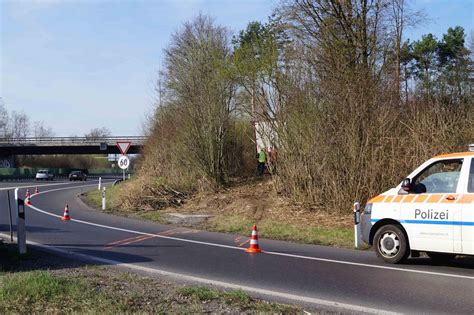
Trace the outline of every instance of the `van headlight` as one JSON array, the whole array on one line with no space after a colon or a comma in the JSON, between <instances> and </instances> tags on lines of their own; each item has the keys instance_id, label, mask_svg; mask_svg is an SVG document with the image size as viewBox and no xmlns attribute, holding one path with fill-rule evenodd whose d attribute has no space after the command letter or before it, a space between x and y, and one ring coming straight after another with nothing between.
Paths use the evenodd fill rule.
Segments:
<instances>
[{"instance_id":1,"label":"van headlight","mask_svg":"<svg viewBox=\"0 0 474 315\"><path fill-rule=\"evenodd\" d=\"M368 204L366 204L364 208L364 214L371 214L372 208L372 204L370 203Z\"/></svg>"}]
</instances>

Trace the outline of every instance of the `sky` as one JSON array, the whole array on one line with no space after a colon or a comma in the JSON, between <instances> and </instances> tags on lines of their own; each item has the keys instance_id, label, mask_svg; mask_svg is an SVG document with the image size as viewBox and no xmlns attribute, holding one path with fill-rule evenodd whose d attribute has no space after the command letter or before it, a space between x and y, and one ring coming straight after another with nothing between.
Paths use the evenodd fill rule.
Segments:
<instances>
[{"instance_id":1,"label":"sky","mask_svg":"<svg viewBox=\"0 0 474 315\"><path fill-rule=\"evenodd\" d=\"M155 88L163 53L170 41L171 35L185 23L200 13L211 15L217 24L227 27L235 33L244 28L251 21L265 21L279 1L265 0L57 0L0 0L0 95L8 111L17 111L26 113L32 121L43 121L45 125L51 127L57 136L83 135L93 128L107 127L116 136L141 134L146 115L152 112L157 96ZM440 39L449 26L463 25L468 35L474 30L474 0L412 0L413 9L422 10L428 20L414 29L408 29L407 37L417 41L422 35L431 32Z\"/></svg>"}]
</instances>

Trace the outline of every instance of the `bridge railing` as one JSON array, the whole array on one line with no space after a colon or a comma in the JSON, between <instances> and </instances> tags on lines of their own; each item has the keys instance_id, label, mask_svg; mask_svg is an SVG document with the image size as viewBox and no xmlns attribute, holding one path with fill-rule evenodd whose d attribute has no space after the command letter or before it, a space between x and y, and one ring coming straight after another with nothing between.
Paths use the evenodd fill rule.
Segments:
<instances>
[{"instance_id":1,"label":"bridge railing","mask_svg":"<svg viewBox=\"0 0 474 315\"><path fill-rule=\"evenodd\" d=\"M118 141L129 141L133 145L139 144L143 144L147 137L141 136L112 136L110 137L35 137L13 138L0 138L0 145L76 145L93 144L106 143L109 145L114 145Z\"/></svg>"}]
</instances>

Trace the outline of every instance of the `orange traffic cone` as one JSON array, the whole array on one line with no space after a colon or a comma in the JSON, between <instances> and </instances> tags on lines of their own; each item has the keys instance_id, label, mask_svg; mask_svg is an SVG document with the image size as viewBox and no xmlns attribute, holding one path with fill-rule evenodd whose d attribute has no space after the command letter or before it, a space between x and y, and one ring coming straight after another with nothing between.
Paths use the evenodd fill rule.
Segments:
<instances>
[{"instance_id":1,"label":"orange traffic cone","mask_svg":"<svg viewBox=\"0 0 474 315\"><path fill-rule=\"evenodd\" d=\"M38 194L39 193L39 189L37 185L35 189L35 194Z\"/></svg>"},{"instance_id":2,"label":"orange traffic cone","mask_svg":"<svg viewBox=\"0 0 474 315\"><path fill-rule=\"evenodd\" d=\"M261 249L259 248L258 241L257 228L255 224L254 224L252 228L252 233L249 248L245 250L247 251L245 252L253 253L257 253L261 252Z\"/></svg>"},{"instance_id":3,"label":"orange traffic cone","mask_svg":"<svg viewBox=\"0 0 474 315\"><path fill-rule=\"evenodd\" d=\"M31 202L30 195L28 194L25 199L24 203L27 205L31 205L32 203Z\"/></svg>"},{"instance_id":4,"label":"orange traffic cone","mask_svg":"<svg viewBox=\"0 0 474 315\"><path fill-rule=\"evenodd\" d=\"M25 204L27 205L31 205L31 201L30 196L29 189L26 190L25 199Z\"/></svg>"},{"instance_id":5,"label":"orange traffic cone","mask_svg":"<svg viewBox=\"0 0 474 315\"><path fill-rule=\"evenodd\" d=\"M70 218L68 208L68 204L66 204L64 209L64 213L61 219L64 221L70 220Z\"/></svg>"}]
</instances>

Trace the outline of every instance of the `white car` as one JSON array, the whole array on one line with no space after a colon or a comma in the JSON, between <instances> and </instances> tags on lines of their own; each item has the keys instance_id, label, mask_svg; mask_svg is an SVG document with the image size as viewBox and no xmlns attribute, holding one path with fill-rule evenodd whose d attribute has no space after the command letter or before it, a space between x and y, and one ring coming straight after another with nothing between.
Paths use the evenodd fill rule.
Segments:
<instances>
[{"instance_id":1,"label":"white car","mask_svg":"<svg viewBox=\"0 0 474 315\"><path fill-rule=\"evenodd\" d=\"M43 170L39 170L37 171L35 179L38 180L52 180L54 179L54 175L51 171L44 169Z\"/></svg>"}]
</instances>

